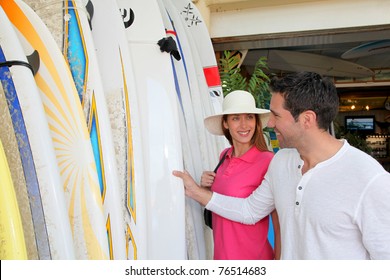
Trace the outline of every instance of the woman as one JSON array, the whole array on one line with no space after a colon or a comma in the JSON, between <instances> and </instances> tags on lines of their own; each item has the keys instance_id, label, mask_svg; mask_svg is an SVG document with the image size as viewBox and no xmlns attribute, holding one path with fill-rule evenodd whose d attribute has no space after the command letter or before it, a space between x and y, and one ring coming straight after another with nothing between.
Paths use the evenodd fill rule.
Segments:
<instances>
[{"instance_id":1,"label":"woman","mask_svg":"<svg viewBox=\"0 0 390 280\"><path fill-rule=\"evenodd\" d=\"M223 102L223 113L205 118L205 125L209 132L215 135L224 135L230 143L231 147L222 151L220 158L226 153L225 159L216 172L206 171L202 174L201 183L202 187L211 187L212 191L231 196L240 197L247 197L260 185L271 161L273 153L269 151L265 141L262 129L267 123L271 111L256 108L255 101L252 95L245 91L233 91L226 96ZM241 259L274 259L275 255L267 238L269 225L269 216L263 219L254 225L246 225L228 220L214 213L212 218L214 245L214 260ZM273 217L276 244L275 249L279 250L279 228L276 212ZM280 255L276 252L276 258Z\"/></svg>"}]
</instances>

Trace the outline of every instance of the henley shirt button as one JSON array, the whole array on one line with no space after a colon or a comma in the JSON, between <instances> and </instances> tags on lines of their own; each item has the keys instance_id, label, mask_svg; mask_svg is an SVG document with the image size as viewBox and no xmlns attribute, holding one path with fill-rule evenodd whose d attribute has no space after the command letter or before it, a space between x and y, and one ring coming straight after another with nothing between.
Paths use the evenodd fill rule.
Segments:
<instances>
[{"instance_id":1,"label":"henley shirt button","mask_svg":"<svg viewBox=\"0 0 390 280\"><path fill-rule=\"evenodd\" d=\"M299 205L299 202L296 202L296 205Z\"/></svg>"},{"instance_id":2,"label":"henley shirt button","mask_svg":"<svg viewBox=\"0 0 390 280\"><path fill-rule=\"evenodd\" d=\"M298 165L298 169L302 168L301 167L301 165Z\"/></svg>"},{"instance_id":3,"label":"henley shirt button","mask_svg":"<svg viewBox=\"0 0 390 280\"><path fill-rule=\"evenodd\" d=\"M302 186L299 186L298 189L301 190L302 190Z\"/></svg>"}]
</instances>

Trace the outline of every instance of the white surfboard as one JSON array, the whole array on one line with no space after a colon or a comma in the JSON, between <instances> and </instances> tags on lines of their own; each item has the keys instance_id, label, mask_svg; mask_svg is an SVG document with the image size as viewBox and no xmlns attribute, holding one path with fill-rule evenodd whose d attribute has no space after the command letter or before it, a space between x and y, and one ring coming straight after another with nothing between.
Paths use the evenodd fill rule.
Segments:
<instances>
[{"instance_id":1,"label":"white surfboard","mask_svg":"<svg viewBox=\"0 0 390 280\"><path fill-rule=\"evenodd\" d=\"M111 125L114 137L115 152L118 170L120 187L121 207L125 218L123 222L126 230L126 259L148 259L148 227L146 211L145 184L143 160L143 141L141 133L140 118L133 69L122 17L117 4L115 0L93 0L94 14L91 22L92 26L92 33L94 41L104 89L111 121Z\"/></svg>"},{"instance_id":2,"label":"white surfboard","mask_svg":"<svg viewBox=\"0 0 390 280\"><path fill-rule=\"evenodd\" d=\"M196 44L190 30L180 14L180 12L172 1L163 0L164 5L170 17L174 24L174 27L182 45L182 49L185 55L186 63L186 68L188 75L188 80L190 84L192 96L192 102L194 107L194 111L197 115L196 118L198 131L198 135L201 137L200 142L203 160L203 166L204 170L213 170L218 161L219 154L227 144L227 143L224 137L216 137L208 132L204 126L204 118L211 115L222 111L221 102L220 97L214 96L214 97L209 93L213 90L208 86L204 72L204 68L200 59L200 53L197 48ZM207 50L213 52L212 48Z\"/></svg>"},{"instance_id":3,"label":"white surfboard","mask_svg":"<svg viewBox=\"0 0 390 280\"><path fill-rule=\"evenodd\" d=\"M163 3L159 0L158 2L166 31L166 36L172 38L175 42L179 53L182 59L178 60L171 55L171 62L173 69L175 83L176 87L177 99L179 106L179 117L181 137L184 165L184 169L188 171L194 178L199 179L203 171L202 162L199 139L197 133L195 116L191 99L191 91L186 73L185 56L181 46L180 39L178 37ZM190 199L186 199L186 234L187 254L189 259L206 259L206 248L203 227L202 207L197 203Z\"/></svg>"},{"instance_id":4,"label":"white surfboard","mask_svg":"<svg viewBox=\"0 0 390 280\"><path fill-rule=\"evenodd\" d=\"M209 89L210 99L214 108L214 112L218 113L222 111L223 94L219 72L215 54L207 27L203 19L201 14L195 5L189 0L171 0L172 4L175 6L186 29L188 35L193 43L192 47L197 49L204 74Z\"/></svg>"},{"instance_id":5,"label":"white surfboard","mask_svg":"<svg viewBox=\"0 0 390 280\"><path fill-rule=\"evenodd\" d=\"M109 259L108 243L98 180L95 163L88 130L76 89L70 71L62 54L50 32L42 21L28 5L20 1L5 1L0 2L14 26L25 53L30 53L36 49L40 56L40 68L35 76L35 80L40 90L41 96L48 121L52 140L54 144L58 166L60 171L74 242L75 256L79 259Z\"/></svg>"},{"instance_id":6,"label":"white surfboard","mask_svg":"<svg viewBox=\"0 0 390 280\"><path fill-rule=\"evenodd\" d=\"M12 121L3 88L0 82L0 122L2 126L0 130L0 140L2 141L4 149L8 162L19 208L21 214L23 231L26 243L27 255L28 259L33 260L39 259L38 254L33 223L30 206L27 189L26 181L24 176L23 167L15 134Z\"/></svg>"},{"instance_id":7,"label":"white surfboard","mask_svg":"<svg viewBox=\"0 0 390 280\"><path fill-rule=\"evenodd\" d=\"M194 58L196 67L201 69L208 88L209 95L207 99L205 99L206 95L200 95L203 99L204 104L210 103L212 107L210 111L205 111L206 116L218 113L222 111L223 93L219 71L210 35L201 14L195 5L191 1L185 0L172 0L172 4L176 9L176 13L181 22L188 39L189 45ZM211 136L213 139L213 147L218 153L216 161L217 163L220 152L229 145L225 137L219 137ZM212 169L214 169L216 163L213 160ZM201 70L197 69L199 77Z\"/></svg>"},{"instance_id":8,"label":"white surfboard","mask_svg":"<svg viewBox=\"0 0 390 280\"><path fill-rule=\"evenodd\" d=\"M306 53L294 51L280 50L260 50L258 51L252 51L248 53L247 58L252 57L258 57L263 56L267 57L267 64L270 69L275 69L294 72L301 71L313 71L323 75L341 77L368 77L374 74L372 70L361 65L340 59L316 54Z\"/></svg>"},{"instance_id":9,"label":"white surfboard","mask_svg":"<svg viewBox=\"0 0 390 280\"><path fill-rule=\"evenodd\" d=\"M60 175L46 117L37 86L21 45L13 28L2 8L0 8L0 44L1 48L0 61L4 63L1 69L1 80L7 101L21 157L27 189L29 195L35 234L40 259L74 259L73 243L68 216L66 211L65 198L61 183ZM7 7L3 6L3 2L0 3L7 12Z\"/></svg>"},{"instance_id":10,"label":"white surfboard","mask_svg":"<svg viewBox=\"0 0 390 280\"><path fill-rule=\"evenodd\" d=\"M110 259L125 259L126 250L125 241L125 231L119 191L119 182L112 134L106 101L101 81L101 77L91 30L91 21L95 16L93 3L87 0L77 0L48 3L41 0L25 0L42 19L57 40L57 44L61 48L70 67L87 122L96 163L100 189L102 199L109 246Z\"/></svg>"},{"instance_id":11,"label":"white surfboard","mask_svg":"<svg viewBox=\"0 0 390 280\"><path fill-rule=\"evenodd\" d=\"M155 0L142 1L124 0L117 0L118 5L124 15L134 14L134 21L128 27L126 31L133 67L139 104L141 130L144 142L144 163L146 179L145 183L147 204L148 226L148 259L185 259L185 219L184 190L181 182L172 177L171 172L176 168L182 168L182 159L176 95L169 54L161 52L157 43L162 38L166 36L158 5ZM124 17L126 23L128 18Z\"/></svg>"},{"instance_id":12,"label":"white surfboard","mask_svg":"<svg viewBox=\"0 0 390 280\"><path fill-rule=\"evenodd\" d=\"M367 43L360 45L345 52L341 55L341 58L346 59L350 59L364 57L372 55L385 53L390 52L390 40L386 39L388 40L381 40Z\"/></svg>"},{"instance_id":13,"label":"white surfboard","mask_svg":"<svg viewBox=\"0 0 390 280\"><path fill-rule=\"evenodd\" d=\"M194 40L191 30L186 23L185 19L181 13L182 9L177 9L174 2L166 0L162 0L176 30L176 34L180 41L181 48L184 54L187 77L191 90L191 95L196 121L202 159L203 170L213 170L217 163L220 153L228 144L224 137L217 137L210 134L204 126L204 118L212 114L214 114L222 110L219 97L211 95L212 89L207 83L204 70L199 56L200 52L197 48L197 44ZM209 228L204 226L203 216L201 216L202 224L204 227L207 259L212 259L213 245L212 233ZM212 48L208 48L206 43L204 52L214 55ZM209 62L215 66L215 57L213 62ZM208 58L212 61L212 56ZM203 35L208 36L205 32ZM206 40L210 40L207 36Z\"/></svg>"},{"instance_id":14,"label":"white surfboard","mask_svg":"<svg viewBox=\"0 0 390 280\"><path fill-rule=\"evenodd\" d=\"M216 147L215 138L207 132L203 121L206 116L211 114L212 108L208 98L208 89L199 62L196 64L196 59L194 59L189 40L184 27L178 15L177 11L170 1L162 1L169 17L172 22L177 37L180 44L178 45L183 55L183 62L186 72L187 81L189 85L191 94L191 98L196 125L196 131L199 143L200 153L202 165L202 170L211 170L216 163L218 158L218 152ZM202 226L204 235L206 251L205 259L212 259L213 245L212 232L204 225L202 209L197 210L199 211L194 212L197 224ZM200 182L200 175L197 177L193 176ZM203 97L202 98L202 94L207 96ZM192 202L192 204L197 204Z\"/></svg>"}]
</instances>

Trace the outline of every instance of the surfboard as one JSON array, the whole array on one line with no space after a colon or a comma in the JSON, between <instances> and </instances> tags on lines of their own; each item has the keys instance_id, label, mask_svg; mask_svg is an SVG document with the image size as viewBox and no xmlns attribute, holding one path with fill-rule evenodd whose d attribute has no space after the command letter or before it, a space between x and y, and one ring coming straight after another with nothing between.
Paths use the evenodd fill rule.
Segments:
<instances>
[{"instance_id":1,"label":"surfboard","mask_svg":"<svg viewBox=\"0 0 390 280\"><path fill-rule=\"evenodd\" d=\"M380 41L375 41L363 44L362 44L343 53L341 56L342 59L350 59L364 57L372 55L386 53L386 52L390 52L390 40L378 40Z\"/></svg>"},{"instance_id":2,"label":"surfboard","mask_svg":"<svg viewBox=\"0 0 390 280\"><path fill-rule=\"evenodd\" d=\"M57 162L62 181L62 187L65 192L66 204L73 237L75 254L77 259L108 259L109 255L108 248L108 243L98 179L91 143L86 122L71 73L62 54L50 32L40 18L28 5L21 1L6 1L0 0L1 5L14 26L25 53L30 53L36 49L40 56L40 67L35 77L36 84L40 90L40 94L48 121L52 140L54 144Z\"/></svg>"},{"instance_id":3,"label":"surfboard","mask_svg":"<svg viewBox=\"0 0 390 280\"><path fill-rule=\"evenodd\" d=\"M163 3L175 30L180 43L179 46L183 53L183 59L186 71L187 81L191 90L191 99L195 115L196 129L200 147L202 164L203 170L213 170L218 161L220 152L227 144L222 137L216 137L208 132L204 125L204 118L214 113L214 110L209 93L209 89L204 74L203 68L200 61L199 54L192 39L189 35L184 25L179 12L171 1L162 0ZM201 212L201 222L204 232L206 247L206 259L212 259L213 246L212 231L204 225L202 209ZM196 179L200 180L200 176ZM199 215L199 210L197 214Z\"/></svg>"},{"instance_id":4,"label":"surfboard","mask_svg":"<svg viewBox=\"0 0 390 280\"><path fill-rule=\"evenodd\" d=\"M25 178L17 141L13 127L13 123L9 111L6 99L1 82L0 84L0 121L1 125L0 134L0 140L2 141L5 153L8 163L18 203L20 214L21 212L22 223L27 252L28 259L33 260L38 259L37 245L36 243L33 223L31 213Z\"/></svg>"},{"instance_id":5,"label":"surfboard","mask_svg":"<svg viewBox=\"0 0 390 280\"><path fill-rule=\"evenodd\" d=\"M125 259L126 250L125 243L125 232L123 222L124 217L121 208L121 202L119 194L119 185L113 138L110 124L110 120L102 83L99 66L97 61L96 52L91 30L93 29L92 20L96 16L94 12L94 6L91 1L77 0L49 3L39 0L26 0L25 2L30 5L46 25L57 40L58 45L62 51L70 67L87 123L96 164L102 201L105 217L105 221L108 239L110 259Z\"/></svg>"},{"instance_id":6,"label":"surfboard","mask_svg":"<svg viewBox=\"0 0 390 280\"><path fill-rule=\"evenodd\" d=\"M223 96L216 96L213 91L214 87L207 84L207 81L204 68L210 66L210 64L206 64L205 59L202 64L201 56L205 53L213 53L213 48L202 48L202 54L199 50L195 41L200 39L194 37L191 29L188 28L188 25L181 14L181 9L178 9L177 3L171 1L163 0L163 2L168 12L170 17L174 23L177 35L179 36L183 46L182 48L185 53L188 67L187 68L188 73L193 95L192 99L194 106L194 111L199 112L196 118L198 123L198 129L205 134L206 144L203 143L203 139L200 139L200 143L204 151L208 151L206 155L208 158L203 160L204 169L209 170L213 170L218 161L219 153L226 147L227 143L224 137L216 137L208 132L205 128L203 122L204 118L222 111L222 104ZM215 67L214 70L210 73L215 73ZM203 33L206 37L208 35ZM215 57L213 66L215 64Z\"/></svg>"},{"instance_id":7,"label":"surfboard","mask_svg":"<svg viewBox=\"0 0 390 280\"><path fill-rule=\"evenodd\" d=\"M172 170L183 167L177 102L172 71L169 54L161 52L157 43L161 38L165 37L164 27L157 2L153 0L144 1L122 0L116 0L124 16L124 22L128 24L128 15L134 15L132 24L127 25L126 32L134 74L134 78L141 115L139 122L143 139L145 180L148 222L148 259L186 259L185 240L185 216L184 190L181 182L171 175Z\"/></svg>"},{"instance_id":8,"label":"surfboard","mask_svg":"<svg viewBox=\"0 0 390 280\"><path fill-rule=\"evenodd\" d=\"M208 92L208 88L199 59L193 51L191 45L193 43L186 32L183 24L182 23L177 10L170 1L162 1L170 19L173 23L174 29L178 38L180 38L180 48L184 54L183 59L185 66L187 78L191 92L191 99L195 116L198 137L201 151L203 168L210 171L216 165L218 161L217 159L219 154L214 137L208 133L204 126L203 120L206 116L211 115L213 111ZM216 154L217 158L214 157Z\"/></svg>"},{"instance_id":9,"label":"surfboard","mask_svg":"<svg viewBox=\"0 0 390 280\"><path fill-rule=\"evenodd\" d=\"M173 0L172 3L176 8L179 14L188 36L192 38L191 41L195 44L191 46L197 49L205 78L208 86L210 98L215 114L222 111L223 94L219 72L215 54L207 27L200 13L195 4L188 0Z\"/></svg>"},{"instance_id":10,"label":"surfboard","mask_svg":"<svg viewBox=\"0 0 390 280\"><path fill-rule=\"evenodd\" d=\"M247 58L264 56L267 57L267 63L269 68L292 72L303 71L311 71L316 72L322 75L341 77L367 77L371 76L375 73L368 68L365 67L358 64L347 61L341 59L314 54L294 51L278 50L267 50L261 51L252 51L248 53Z\"/></svg>"},{"instance_id":11,"label":"surfboard","mask_svg":"<svg viewBox=\"0 0 390 280\"><path fill-rule=\"evenodd\" d=\"M0 141L0 182L1 186L0 191L0 238L1 242L0 251L0 260L27 259L27 251L25 243L21 218L14 188L10 171L1 140Z\"/></svg>"},{"instance_id":12,"label":"surfboard","mask_svg":"<svg viewBox=\"0 0 390 280\"><path fill-rule=\"evenodd\" d=\"M184 168L195 178L200 178L203 170L202 165L200 146L198 139L196 126L195 115L193 109L191 98L191 94L186 74L185 57L178 37L162 1L158 1L159 7L166 31L166 36L172 38L176 44L181 58L179 60L171 55L171 62L173 70L175 85L177 96L177 101L179 105L179 119ZM203 227L202 209L199 204L190 199L186 199L185 203L186 209L185 213L186 229L186 241L187 255L189 259L206 259L206 251Z\"/></svg>"},{"instance_id":13,"label":"surfboard","mask_svg":"<svg viewBox=\"0 0 390 280\"><path fill-rule=\"evenodd\" d=\"M204 106L207 110L204 113L208 116L222 111L223 94L219 72L215 55L210 36L206 25L201 14L195 5L191 1L183 0L175 0L170 2L176 8L176 13L182 24L185 32L188 38L190 49L192 53L199 72L198 76L202 76L201 73L202 72L208 88L209 95L203 94L200 96L203 98ZM214 137L214 144L219 152L225 148L227 144L224 137ZM210 109L206 105L211 106Z\"/></svg>"},{"instance_id":14,"label":"surfboard","mask_svg":"<svg viewBox=\"0 0 390 280\"><path fill-rule=\"evenodd\" d=\"M29 64L15 32L4 11L0 8L0 23L1 27L0 36L0 62L2 66L0 70L0 79L2 83L19 149L25 178L34 227L35 236L40 259L74 259L73 244L68 217L66 213L65 198L61 185L60 174L56 162L54 147L51 139L47 120L37 87Z\"/></svg>"},{"instance_id":15,"label":"surfboard","mask_svg":"<svg viewBox=\"0 0 390 280\"><path fill-rule=\"evenodd\" d=\"M123 221L126 232L126 259L148 259L148 225L146 211L145 177L143 164L143 142L140 123L140 113L138 109L138 99L135 86L134 75L122 16L115 0L93 0L94 16L91 21L92 27L92 35L94 40L104 91L106 97L113 135L120 187L121 206L125 220Z\"/></svg>"}]
</instances>

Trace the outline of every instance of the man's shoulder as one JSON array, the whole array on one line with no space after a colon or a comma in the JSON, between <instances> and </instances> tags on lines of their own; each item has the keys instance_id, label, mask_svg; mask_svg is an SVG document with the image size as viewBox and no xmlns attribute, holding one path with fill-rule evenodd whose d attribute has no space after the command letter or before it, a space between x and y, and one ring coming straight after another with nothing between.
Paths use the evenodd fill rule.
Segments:
<instances>
[{"instance_id":1,"label":"man's shoulder","mask_svg":"<svg viewBox=\"0 0 390 280\"><path fill-rule=\"evenodd\" d=\"M282 166L288 167L292 164L295 164L301 161L300 156L297 150L293 148L283 148L276 152L273 157L270 164L278 166L279 169Z\"/></svg>"},{"instance_id":2,"label":"man's shoulder","mask_svg":"<svg viewBox=\"0 0 390 280\"><path fill-rule=\"evenodd\" d=\"M274 159L275 158L285 158L294 157L294 158L298 156L299 158L299 154L297 150L298 149L292 148L281 148L283 149L279 149L279 151L275 153Z\"/></svg>"}]
</instances>

